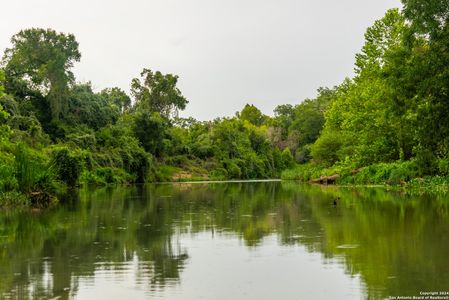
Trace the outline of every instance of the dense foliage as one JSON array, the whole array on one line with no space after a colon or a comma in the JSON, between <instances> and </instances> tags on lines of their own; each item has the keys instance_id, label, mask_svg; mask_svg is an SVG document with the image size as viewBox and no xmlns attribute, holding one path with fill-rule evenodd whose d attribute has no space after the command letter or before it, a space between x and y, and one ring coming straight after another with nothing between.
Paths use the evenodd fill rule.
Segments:
<instances>
[{"instance_id":1,"label":"dense foliage","mask_svg":"<svg viewBox=\"0 0 449 300\"><path fill-rule=\"evenodd\" d=\"M222 179L249 179L278 177L285 168L284 178L310 179L324 175L339 174L342 183L401 183L422 176L449 175L449 52L449 25L447 18L449 8L446 1L403 0L404 10L392 9L366 31L364 45L355 58L355 76L332 88L320 88L316 98L303 100L299 105L280 105L274 109L274 117L265 116L255 105L248 104L233 117L204 122L178 117L178 111L185 109L188 101L177 86L178 76L144 68L139 77L131 80L131 97L115 86L96 93L89 82L78 83L70 69L81 57L74 35L36 28L23 30L12 37L11 47L5 50L0 71L0 199L5 204L20 193L27 196L44 194L44 186L52 192L81 184L109 184L154 181L176 181ZM28 189L22 190L21 174L15 167L20 152L29 164L30 174ZM297 163L305 165L294 168Z\"/></svg>"},{"instance_id":2,"label":"dense foliage","mask_svg":"<svg viewBox=\"0 0 449 300\"><path fill-rule=\"evenodd\" d=\"M33 28L21 31L11 38L11 47L5 50L0 71L1 86L0 91L0 201L3 205L33 201L33 196L39 202L42 197L45 201L39 205L46 205L54 200L57 193L82 184L109 184L154 181L180 181L206 179L249 179L278 177L283 169L293 166L294 161L289 149L274 147L269 135L272 119L264 115L254 105L248 105L233 118L225 118L207 122L178 118L178 111L184 109L188 102L177 86L178 76L144 68L139 78L132 79L131 86L132 99L123 91L115 86L98 92L94 91L90 82L77 83L71 69L81 57L76 39L72 34L57 33L53 30Z\"/></svg>"},{"instance_id":3,"label":"dense foliage","mask_svg":"<svg viewBox=\"0 0 449 300\"><path fill-rule=\"evenodd\" d=\"M324 175L341 174L340 182L371 183L403 183L417 177L430 176L446 176L448 171L449 148L449 97L447 92L449 81L449 25L447 16L449 9L447 1L403 0L404 8L402 12L397 9L389 10L382 19L377 21L365 33L365 44L356 58L355 68L356 74L354 78L346 80L334 90L324 114L324 125L318 138L310 147L311 161L308 165L299 167L295 170L284 173L285 178L308 179Z\"/></svg>"}]
</instances>

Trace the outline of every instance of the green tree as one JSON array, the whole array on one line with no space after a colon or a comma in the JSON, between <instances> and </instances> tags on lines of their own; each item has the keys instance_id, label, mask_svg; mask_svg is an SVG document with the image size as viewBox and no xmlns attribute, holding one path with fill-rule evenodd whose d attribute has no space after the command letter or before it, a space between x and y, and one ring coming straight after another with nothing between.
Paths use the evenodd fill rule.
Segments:
<instances>
[{"instance_id":1,"label":"green tree","mask_svg":"<svg viewBox=\"0 0 449 300\"><path fill-rule=\"evenodd\" d=\"M404 17L401 14L398 9L389 9L382 19L375 21L374 25L368 28L365 34L365 43L360 53L356 55L356 71L359 75L362 72L378 72L385 62L386 55L397 47L401 45L404 37L404 33L406 29Z\"/></svg>"},{"instance_id":2,"label":"green tree","mask_svg":"<svg viewBox=\"0 0 449 300\"><path fill-rule=\"evenodd\" d=\"M299 136L299 146L302 147L306 145L311 144L316 141L324 125L324 112L326 111L327 107L335 95L335 89L321 88L318 91L318 97L315 99L307 99L295 107L294 118L289 128L289 132L296 131Z\"/></svg>"},{"instance_id":3,"label":"green tree","mask_svg":"<svg viewBox=\"0 0 449 300\"><path fill-rule=\"evenodd\" d=\"M135 135L138 139L142 147L147 151L157 157L161 157L163 155L165 146L164 142L167 138L168 134L167 131L169 124L166 119L160 116L158 112L151 113L147 111L143 111L137 113L134 118L134 125L133 127Z\"/></svg>"},{"instance_id":4,"label":"green tree","mask_svg":"<svg viewBox=\"0 0 449 300\"><path fill-rule=\"evenodd\" d=\"M121 108L114 103L108 95L102 92L100 93L94 93L90 82L87 83L74 85L70 90L69 103L69 111L65 118L68 123L72 125L86 125L92 129L97 130L108 125L113 124L118 120Z\"/></svg>"},{"instance_id":5,"label":"green tree","mask_svg":"<svg viewBox=\"0 0 449 300\"><path fill-rule=\"evenodd\" d=\"M105 98L108 102L117 106L121 112L125 111L129 109L131 105L131 100L129 96L122 90L120 88L114 87L115 88L111 88L103 89L101 92L101 96Z\"/></svg>"},{"instance_id":6,"label":"green tree","mask_svg":"<svg viewBox=\"0 0 449 300\"><path fill-rule=\"evenodd\" d=\"M77 185L79 177L81 173L83 168L81 158L70 152L68 148L58 148L53 151L52 156L52 164L56 174L58 180L65 182L69 187L74 187Z\"/></svg>"},{"instance_id":7,"label":"green tree","mask_svg":"<svg viewBox=\"0 0 449 300\"><path fill-rule=\"evenodd\" d=\"M11 38L12 47L5 50L3 61L7 78L7 84L8 92L23 94L24 89L28 93L40 94L44 96L49 104L53 120L58 120L62 114L66 112L68 107L68 96L69 86L74 80L74 75L70 70L75 62L80 60L81 55L78 49L78 44L73 34L68 34L58 33L51 29L32 28L21 31Z\"/></svg>"},{"instance_id":8,"label":"green tree","mask_svg":"<svg viewBox=\"0 0 449 300\"><path fill-rule=\"evenodd\" d=\"M4 109L1 104L1 101L0 103L0 124L1 124L5 123L9 115ZM1 69L0 71L0 97L2 97L4 96L4 92L3 82L5 78L4 75L4 73ZM3 124L0 128L1 129L3 128ZM2 129L1 131L3 131Z\"/></svg>"},{"instance_id":9,"label":"green tree","mask_svg":"<svg viewBox=\"0 0 449 300\"><path fill-rule=\"evenodd\" d=\"M4 84L5 76L4 71L0 69L0 97L4 95L4 89L3 82Z\"/></svg>"},{"instance_id":10,"label":"green tree","mask_svg":"<svg viewBox=\"0 0 449 300\"><path fill-rule=\"evenodd\" d=\"M294 107L290 104L285 104L277 106L274 110L275 120L277 124L277 126L281 128L282 130L282 137L285 138L287 137L289 128L294 120L295 116L295 112Z\"/></svg>"},{"instance_id":11,"label":"green tree","mask_svg":"<svg viewBox=\"0 0 449 300\"><path fill-rule=\"evenodd\" d=\"M411 21L412 25L413 33L428 34L432 36L436 34L447 25L449 13L449 2L446 0L402 0L404 7L404 16Z\"/></svg>"},{"instance_id":12,"label":"green tree","mask_svg":"<svg viewBox=\"0 0 449 300\"><path fill-rule=\"evenodd\" d=\"M263 115L261 111L255 106L251 104L246 104L244 108L243 108L241 112L237 113L237 115L241 120L245 120L256 126L260 126L266 121L267 117L267 116Z\"/></svg>"},{"instance_id":13,"label":"green tree","mask_svg":"<svg viewBox=\"0 0 449 300\"><path fill-rule=\"evenodd\" d=\"M131 91L136 101L136 105L137 109L149 110L151 112L156 112L168 119L173 116L177 116L179 110L184 110L188 102L176 85L178 80L178 76L170 74L165 75L158 71L154 72L149 69L144 69L141 73L141 79L135 78L132 80L131 87Z\"/></svg>"},{"instance_id":14,"label":"green tree","mask_svg":"<svg viewBox=\"0 0 449 300\"><path fill-rule=\"evenodd\" d=\"M367 29L365 36L365 43L360 54L356 54L356 70L357 76L352 80L346 80L334 94L335 99L330 104L325 114L325 126L320 137L312 148L312 156L317 160L326 165L331 165L337 161L350 158L353 163L361 165L366 165L379 162L396 160L400 158L410 158L411 150L410 123L401 113L394 110L394 89L387 73L393 57L402 51L404 35L407 29L404 19L396 8L388 11L384 17L376 22L373 26Z\"/></svg>"}]
</instances>

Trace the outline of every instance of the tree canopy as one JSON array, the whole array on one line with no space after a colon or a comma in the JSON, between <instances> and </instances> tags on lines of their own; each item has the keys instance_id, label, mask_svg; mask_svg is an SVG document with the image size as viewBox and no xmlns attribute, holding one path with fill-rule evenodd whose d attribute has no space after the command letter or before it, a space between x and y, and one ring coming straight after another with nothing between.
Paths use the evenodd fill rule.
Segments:
<instances>
[{"instance_id":1,"label":"tree canopy","mask_svg":"<svg viewBox=\"0 0 449 300\"><path fill-rule=\"evenodd\" d=\"M145 69L140 73L141 79L133 78L131 85L131 90L132 94L135 98L136 104L140 109L146 109L152 112L157 112L166 118L177 116L179 110L184 110L188 102L176 85L178 80L178 76L170 74L165 75L158 71L154 72L149 69Z\"/></svg>"},{"instance_id":2,"label":"tree canopy","mask_svg":"<svg viewBox=\"0 0 449 300\"><path fill-rule=\"evenodd\" d=\"M70 69L73 67L74 62L79 61L81 57L75 37L71 34L58 33L51 29L31 28L33 29L22 30L11 38L12 47L5 50L3 61L5 65L5 69L7 81L6 85L7 91L20 97L27 97L29 94L38 93L45 97L50 106L52 118L58 120L62 114L66 112L68 107L68 94L69 86L74 80L74 76Z\"/></svg>"}]
</instances>

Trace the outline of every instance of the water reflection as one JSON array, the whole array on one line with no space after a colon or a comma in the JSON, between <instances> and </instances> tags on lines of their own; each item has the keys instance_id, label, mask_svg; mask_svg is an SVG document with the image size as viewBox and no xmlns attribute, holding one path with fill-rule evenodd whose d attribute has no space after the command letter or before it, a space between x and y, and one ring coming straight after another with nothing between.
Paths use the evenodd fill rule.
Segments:
<instances>
[{"instance_id":1,"label":"water reflection","mask_svg":"<svg viewBox=\"0 0 449 300\"><path fill-rule=\"evenodd\" d=\"M142 298L156 295L167 298L193 299L200 294L207 295L207 291L220 291L216 278L223 280L223 285L236 281L236 290L223 289L220 295L259 299L269 297L265 290L268 284L279 299L301 295L310 299L335 297L338 291L343 298L359 297L384 298L390 295L419 295L419 291L444 291L449 285L449 258L446 254L449 240L449 201L443 197L418 196L410 197L377 189L341 189L299 185L294 183L265 182L261 183L234 183L154 185L112 189L83 190L63 205L53 210L40 213L0 213L0 298L22 299L33 298ZM271 277L257 268L261 266L275 275ZM335 271L335 277L322 277ZM340 196L337 206L333 201ZM254 291L264 291L257 295Z\"/></svg>"}]
</instances>

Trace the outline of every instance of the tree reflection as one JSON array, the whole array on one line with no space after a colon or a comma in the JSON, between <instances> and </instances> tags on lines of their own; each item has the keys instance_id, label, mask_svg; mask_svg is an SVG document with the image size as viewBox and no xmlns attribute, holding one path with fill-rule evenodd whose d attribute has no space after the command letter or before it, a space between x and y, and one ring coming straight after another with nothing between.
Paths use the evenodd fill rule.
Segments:
<instances>
[{"instance_id":1,"label":"tree reflection","mask_svg":"<svg viewBox=\"0 0 449 300\"><path fill-rule=\"evenodd\" d=\"M350 276L360 275L366 286L367 297L383 298L389 295L416 295L425 290L444 290L449 284L449 257L445 256L449 238L449 204L444 196L408 196L379 189L342 189L274 182L264 183L238 183L153 185L111 189L83 190L69 198L65 204L53 210L35 214L27 212L4 212L0 216L0 295L6 298L27 298L60 296L64 299L76 294L80 279L94 279L98 272L126 273L132 270L136 281L148 291L154 291L179 282L180 276L188 261L188 249L183 248L179 242L182 237L208 231L214 237L239 236L248 247L258 247L266 236L276 234L281 245L303 245L308 251L323 253L323 263L342 263ZM332 202L340 196L337 207Z\"/></svg>"}]
</instances>

